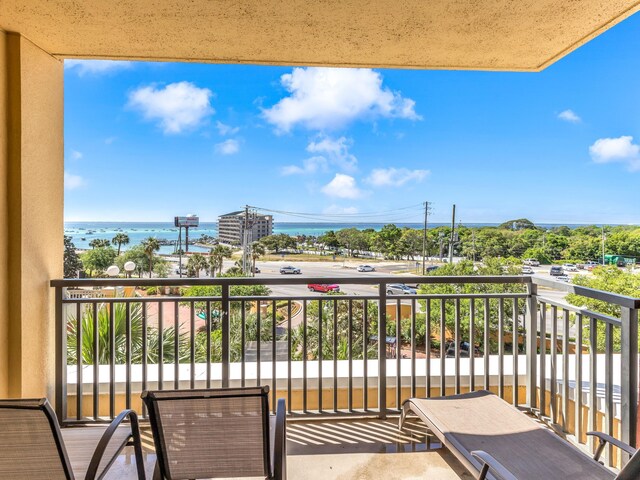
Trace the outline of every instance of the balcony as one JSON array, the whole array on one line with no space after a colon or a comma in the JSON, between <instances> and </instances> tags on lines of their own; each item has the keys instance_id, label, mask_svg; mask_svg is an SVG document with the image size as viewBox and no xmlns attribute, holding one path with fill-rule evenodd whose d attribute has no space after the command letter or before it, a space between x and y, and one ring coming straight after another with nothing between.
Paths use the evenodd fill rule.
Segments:
<instances>
[{"instance_id":1,"label":"balcony","mask_svg":"<svg viewBox=\"0 0 640 480\"><path fill-rule=\"evenodd\" d=\"M123 408L134 408L145 417L139 393L146 389L162 389L270 385L273 406L277 398L286 398L289 417L288 439L291 477L296 472L318 472L318 478L378 478L370 471L399 472L398 468L408 468L406 475L424 476L424 468L442 468L450 478L465 478L464 468L416 421L400 433L395 426L402 401L411 396L438 396L481 389L491 390L586 450L595 448L584 435L589 430L601 430L631 444L636 444L638 392L638 311L640 300L535 277L508 276L488 277L385 277L275 278L53 280L56 300L56 414L65 425L105 422ZM333 283L339 280L341 285L366 286L367 295L306 295L306 283ZM600 300L621 313L617 318L570 305L560 298L566 292ZM388 295L387 283L423 284L427 292L414 295ZM246 295L256 284L276 289L284 285L301 294ZM609 467L620 466L627 459L615 448L608 448L604 460ZM181 296L180 287L196 287L189 296ZM447 286L446 293L431 288ZM474 284L473 294L463 287Z\"/></svg>"}]
</instances>

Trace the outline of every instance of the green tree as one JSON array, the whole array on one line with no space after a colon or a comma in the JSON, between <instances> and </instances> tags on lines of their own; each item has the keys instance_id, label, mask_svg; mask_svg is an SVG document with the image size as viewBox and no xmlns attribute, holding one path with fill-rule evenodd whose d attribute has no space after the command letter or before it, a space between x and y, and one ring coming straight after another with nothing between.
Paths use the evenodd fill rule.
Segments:
<instances>
[{"instance_id":1,"label":"green tree","mask_svg":"<svg viewBox=\"0 0 640 480\"><path fill-rule=\"evenodd\" d=\"M64 278L73 278L77 277L79 271L82 270L83 266L79 256L76 251L75 246L72 241L71 237L65 235L64 238Z\"/></svg>"},{"instance_id":2,"label":"green tree","mask_svg":"<svg viewBox=\"0 0 640 480\"><path fill-rule=\"evenodd\" d=\"M130 261L134 262L136 266L134 272L141 278L143 273L149 270L149 265L148 267L149 260L145 251L143 245L135 245L120 255L115 260L115 264L119 267L121 271L124 271L124 264ZM155 256L153 260L158 260Z\"/></svg>"},{"instance_id":3,"label":"green tree","mask_svg":"<svg viewBox=\"0 0 640 480\"><path fill-rule=\"evenodd\" d=\"M114 332L113 330L115 364L126 364L127 344L127 304L116 303L112 305L100 304L97 310L97 323L93 317L93 308L88 308L84 310L81 317L82 330L81 339L78 338L78 323L75 312L68 316L67 323L67 356L69 364L77 364L77 344L81 341L82 362L86 365L93 365L95 360L94 343L94 330L96 323L98 328L97 335L98 341L97 345L98 363L104 365L110 363L110 309L113 308ZM163 362L173 362L175 358L175 339L176 331L172 326L162 330L162 335L158 329L153 327L147 327L147 362L152 363L158 363L160 339L162 336L163 353ZM133 364L141 364L143 357L143 334L142 305L138 303L132 303L129 311L130 330L131 360ZM183 360L187 358L186 335L178 333L178 354Z\"/></svg>"},{"instance_id":4,"label":"green tree","mask_svg":"<svg viewBox=\"0 0 640 480\"><path fill-rule=\"evenodd\" d=\"M399 250L402 255L407 257L412 260L418 255L422 254L423 242L423 234L420 230L405 228L404 227L400 240Z\"/></svg>"},{"instance_id":5,"label":"green tree","mask_svg":"<svg viewBox=\"0 0 640 480\"><path fill-rule=\"evenodd\" d=\"M129 236L127 234L123 233L117 233L112 239L111 241L113 245L117 245L118 247L117 251L117 255L120 255L121 250L121 246L129 244L130 240Z\"/></svg>"},{"instance_id":6,"label":"green tree","mask_svg":"<svg viewBox=\"0 0 640 480\"><path fill-rule=\"evenodd\" d=\"M143 249L148 260L148 268L149 276L151 279L152 275L153 267L154 253L160 249L160 245L157 239L153 237L148 237L141 242Z\"/></svg>"},{"instance_id":7,"label":"green tree","mask_svg":"<svg viewBox=\"0 0 640 480\"><path fill-rule=\"evenodd\" d=\"M537 260L542 264L550 264L551 260L547 253L545 249L541 247L537 247L533 248L530 248L525 251L521 257L525 259L529 258L533 258Z\"/></svg>"},{"instance_id":8,"label":"green tree","mask_svg":"<svg viewBox=\"0 0 640 480\"><path fill-rule=\"evenodd\" d=\"M255 276L256 263L257 259L264 255L265 255L266 251L265 247L261 243L256 241L251 244L251 249L252 271L252 275Z\"/></svg>"},{"instance_id":9,"label":"green tree","mask_svg":"<svg viewBox=\"0 0 640 480\"><path fill-rule=\"evenodd\" d=\"M461 323L459 324L461 340L468 341L474 345L483 344L485 306L490 307L487 312L491 337L491 344L482 347L495 351L497 346L497 337L500 303L501 301L504 315L504 332L513 332L513 304L512 300L490 299L488 304L483 301L474 301L475 325L475 335L474 339L469 339L469 322L471 307L471 300L461 300L457 308L454 300L446 300L442 302L431 299L430 320L432 326L439 326L441 319L441 309L444 304L444 322L447 332L454 332L456 327L456 309L459 308ZM439 268L436 275L441 276L466 276L485 275L496 276L506 274L515 275L520 273L520 268L503 259L491 258L485 258L482 265L477 267L470 261L466 260L458 263L445 265ZM525 286L518 284L474 283L466 284L424 284L419 287L419 294L435 294L439 295L468 294L525 293ZM525 304L520 300L517 304L517 314L521 315L524 311ZM424 324L417 325L419 338L425 338ZM403 336L406 342L408 333L404 328ZM426 310L426 301L421 301L423 310ZM452 340L446 335L446 340Z\"/></svg>"},{"instance_id":10,"label":"green tree","mask_svg":"<svg viewBox=\"0 0 640 480\"><path fill-rule=\"evenodd\" d=\"M393 224L388 224L383 226L381 230L377 234L374 243L375 248L387 258L392 259L398 259L400 256L400 240L402 236L402 230Z\"/></svg>"},{"instance_id":11,"label":"green tree","mask_svg":"<svg viewBox=\"0 0 640 480\"><path fill-rule=\"evenodd\" d=\"M202 254L198 253L193 253L189 258L187 262L187 268L191 277L191 272L197 278L199 278L200 272L201 270L205 270L208 268L209 264L206 258Z\"/></svg>"},{"instance_id":12,"label":"green tree","mask_svg":"<svg viewBox=\"0 0 640 480\"><path fill-rule=\"evenodd\" d=\"M109 266L113 265L116 256L116 252L112 247L109 246L105 247L97 247L87 251L81 255L81 260L84 267L89 273L91 277L95 274L100 274L106 270Z\"/></svg>"},{"instance_id":13,"label":"green tree","mask_svg":"<svg viewBox=\"0 0 640 480\"><path fill-rule=\"evenodd\" d=\"M323 251L326 246L326 248L336 250L339 246L339 242L337 237L335 231L329 230L322 235L318 237L318 241L323 247Z\"/></svg>"},{"instance_id":14,"label":"green tree","mask_svg":"<svg viewBox=\"0 0 640 480\"><path fill-rule=\"evenodd\" d=\"M522 219L510 220L503 223L498 226L499 229L506 229L515 231L519 230L530 229L536 229L535 224L529 220L525 218L520 218Z\"/></svg>"},{"instance_id":15,"label":"green tree","mask_svg":"<svg viewBox=\"0 0 640 480\"><path fill-rule=\"evenodd\" d=\"M107 247L111 244L110 243L108 239L101 239L98 238L94 239L89 242L89 246L92 248L100 248Z\"/></svg>"},{"instance_id":16,"label":"green tree","mask_svg":"<svg viewBox=\"0 0 640 480\"><path fill-rule=\"evenodd\" d=\"M573 277L572 282L577 285L628 296L640 299L640 275L628 272L613 266L602 266L594 269L591 276L583 275L577 275ZM569 293L566 298L568 303L593 311L617 318L621 316L621 307L612 303ZM599 352L605 351L606 327L605 322L597 321L597 347ZM613 328L613 334L614 348L619 352L620 344L620 328ZM589 338L588 325L585 325L586 331L583 335L584 340Z\"/></svg>"},{"instance_id":17,"label":"green tree","mask_svg":"<svg viewBox=\"0 0 640 480\"><path fill-rule=\"evenodd\" d=\"M348 256L353 256L354 250L358 250L366 248L366 241L361 231L355 228L340 229L335 235L338 242L338 245L346 249Z\"/></svg>"},{"instance_id":18,"label":"green tree","mask_svg":"<svg viewBox=\"0 0 640 480\"><path fill-rule=\"evenodd\" d=\"M223 263L224 258L231 258L233 252L229 247L222 245L217 245L210 250L209 261L211 276L215 276L216 270L218 270L219 274L222 275Z\"/></svg>"}]
</instances>

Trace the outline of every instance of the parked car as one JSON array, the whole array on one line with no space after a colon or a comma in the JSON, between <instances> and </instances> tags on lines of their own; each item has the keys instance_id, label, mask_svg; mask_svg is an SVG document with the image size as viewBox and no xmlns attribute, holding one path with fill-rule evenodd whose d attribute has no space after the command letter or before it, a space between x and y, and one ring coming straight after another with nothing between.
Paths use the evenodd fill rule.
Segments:
<instances>
[{"instance_id":1,"label":"parked car","mask_svg":"<svg viewBox=\"0 0 640 480\"><path fill-rule=\"evenodd\" d=\"M600 265L598 262L593 261L589 261L585 263L585 267L588 271L592 271L594 268Z\"/></svg>"},{"instance_id":2,"label":"parked car","mask_svg":"<svg viewBox=\"0 0 640 480\"><path fill-rule=\"evenodd\" d=\"M533 268L530 266L526 265L522 267L522 274L534 274Z\"/></svg>"},{"instance_id":3,"label":"parked car","mask_svg":"<svg viewBox=\"0 0 640 480\"><path fill-rule=\"evenodd\" d=\"M570 282L570 277L567 275L563 274L555 277L556 280L564 282Z\"/></svg>"},{"instance_id":4,"label":"parked car","mask_svg":"<svg viewBox=\"0 0 640 480\"><path fill-rule=\"evenodd\" d=\"M553 276L559 276L564 275L564 273L562 267L558 265L555 265L551 267L550 271L550 275Z\"/></svg>"},{"instance_id":5,"label":"parked car","mask_svg":"<svg viewBox=\"0 0 640 480\"><path fill-rule=\"evenodd\" d=\"M324 293L334 291L332 292L337 292L341 291L339 285L335 284L308 284L307 287L310 291L315 292L322 292Z\"/></svg>"},{"instance_id":6,"label":"parked car","mask_svg":"<svg viewBox=\"0 0 640 480\"><path fill-rule=\"evenodd\" d=\"M569 263L565 263L562 267L564 272L577 272L578 270L575 264Z\"/></svg>"},{"instance_id":7,"label":"parked car","mask_svg":"<svg viewBox=\"0 0 640 480\"><path fill-rule=\"evenodd\" d=\"M375 271L375 268L369 265L361 265L357 267L357 271L360 272L371 272Z\"/></svg>"},{"instance_id":8,"label":"parked car","mask_svg":"<svg viewBox=\"0 0 640 480\"><path fill-rule=\"evenodd\" d=\"M430 266L426 266L425 270L427 274L428 273L432 272L438 269L440 267L436 265L428 265Z\"/></svg>"},{"instance_id":9,"label":"parked car","mask_svg":"<svg viewBox=\"0 0 640 480\"><path fill-rule=\"evenodd\" d=\"M301 274L301 270L298 268L291 266L285 266L280 268L280 274Z\"/></svg>"},{"instance_id":10,"label":"parked car","mask_svg":"<svg viewBox=\"0 0 640 480\"><path fill-rule=\"evenodd\" d=\"M523 261L523 264L529 266L540 266L540 262L537 259L533 258L528 258Z\"/></svg>"},{"instance_id":11,"label":"parked car","mask_svg":"<svg viewBox=\"0 0 640 480\"><path fill-rule=\"evenodd\" d=\"M404 284L387 284L387 295L402 294L410 294L414 295L417 293L415 289L408 286Z\"/></svg>"}]
</instances>

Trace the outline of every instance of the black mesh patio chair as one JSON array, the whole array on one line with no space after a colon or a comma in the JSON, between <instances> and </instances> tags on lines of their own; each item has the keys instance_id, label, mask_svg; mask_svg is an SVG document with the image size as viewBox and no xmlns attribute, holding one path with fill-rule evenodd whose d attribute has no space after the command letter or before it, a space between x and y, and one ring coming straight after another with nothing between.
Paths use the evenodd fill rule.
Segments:
<instances>
[{"instance_id":1,"label":"black mesh patio chair","mask_svg":"<svg viewBox=\"0 0 640 480\"><path fill-rule=\"evenodd\" d=\"M260 387L198 390L143 391L142 398L148 410L152 429L157 458L154 480L167 480L236 477L259 477L278 480L286 479L285 399L278 400L275 418L269 415L268 386Z\"/></svg>"},{"instance_id":2,"label":"black mesh patio chair","mask_svg":"<svg viewBox=\"0 0 640 480\"><path fill-rule=\"evenodd\" d=\"M60 428L56 416L48 401L44 399L0 400L0 478L7 479L50 480L101 479L125 446L132 445L134 449L138 479L145 480L145 475L137 417L133 410L125 410L107 426ZM130 423L123 423L128 419Z\"/></svg>"}]
</instances>

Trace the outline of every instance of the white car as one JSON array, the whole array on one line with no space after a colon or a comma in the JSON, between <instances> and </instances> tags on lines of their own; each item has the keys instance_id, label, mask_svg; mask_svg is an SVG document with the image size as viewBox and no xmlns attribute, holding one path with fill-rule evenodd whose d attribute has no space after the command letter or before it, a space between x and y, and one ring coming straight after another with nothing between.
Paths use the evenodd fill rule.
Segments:
<instances>
[{"instance_id":1,"label":"white car","mask_svg":"<svg viewBox=\"0 0 640 480\"><path fill-rule=\"evenodd\" d=\"M540 266L540 262L537 259L533 258L527 258L529 259L525 259L523 263L528 266Z\"/></svg>"},{"instance_id":2,"label":"white car","mask_svg":"<svg viewBox=\"0 0 640 480\"><path fill-rule=\"evenodd\" d=\"M371 272L375 271L375 268L369 265L361 265L357 267L357 271L360 272Z\"/></svg>"},{"instance_id":3,"label":"white car","mask_svg":"<svg viewBox=\"0 0 640 480\"><path fill-rule=\"evenodd\" d=\"M302 271L298 268L291 266L285 266L280 268L280 274L300 274L301 272Z\"/></svg>"},{"instance_id":4,"label":"white car","mask_svg":"<svg viewBox=\"0 0 640 480\"><path fill-rule=\"evenodd\" d=\"M567 283L570 282L570 277L567 275L563 275L565 274L557 276L554 278L558 281L567 282Z\"/></svg>"},{"instance_id":5,"label":"white car","mask_svg":"<svg viewBox=\"0 0 640 480\"><path fill-rule=\"evenodd\" d=\"M534 271L532 267L527 265L526 265L522 267L521 273L524 274L534 274Z\"/></svg>"},{"instance_id":6,"label":"white car","mask_svg":"<svg viewBox=\"0 0 640 480\"><path fill-rule=\"evenodd\" d=\"M578 270L577 266L574 264L570 263L566 263L562 265L563 271L568 272L577 272Z\"/></svg>"},{"instance_id":7,"label":"white car","mask_svg":"<svg viewBox=\"0 0 640 480\"><path fill-rule=\"evenodd\" d=\"M404 284L387 284L387 295L401 294L410 295L408 294L414 295L417 293L415 289L408 286Z\"/></svg>"}]
</instances>

